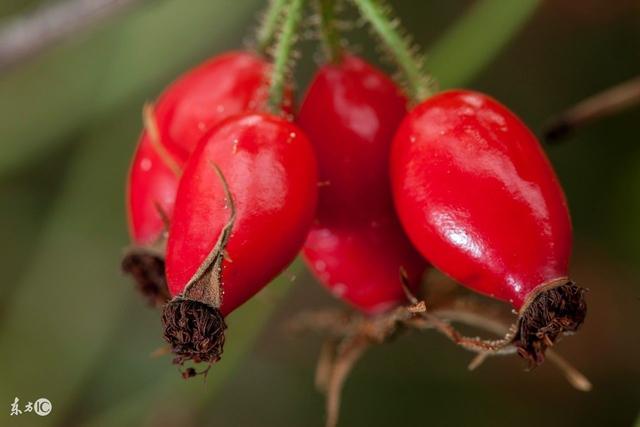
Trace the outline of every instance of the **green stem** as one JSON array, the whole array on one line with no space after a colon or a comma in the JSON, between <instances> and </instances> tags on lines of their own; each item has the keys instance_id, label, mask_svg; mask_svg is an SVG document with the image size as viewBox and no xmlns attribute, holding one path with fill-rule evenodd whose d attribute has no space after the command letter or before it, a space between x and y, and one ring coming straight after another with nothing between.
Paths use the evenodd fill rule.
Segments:
<instances>
[{"instance_id":1,"label":"green stem","mask_svg":"<svg viewBox=\"0 0 640 427\"><path fill-rule=\"evenodd\" d=\"M261 54L266 54L269 47L272 43L275 37L278 22L283 12L285 6L288 0L270 0L269 5L263 17L262 23L256 35L256 48Z\"/></svg>"},{"instance_id":2,"label":"green stem","mask_svg":"<svg viewBox=\"0 0 640 427\"><path fill-rule=\"evenodd\" d=\"M290 74L290 68L293 57L292 52L298 36L299 25L302 17L302 13L305 0L289 0L287 3L287 13L284 19L282 28L274 50L274 60L269 90L268 106L271 111L276 114L280 114L286 85L286 81Z\"/></svg>"},{"instance_id":3,"label":"green stem","mask_svg":"<svg viewBox=\"0 0 640 427\"><path fill-rule=\"evenodd\" d=\"M331 63L337 63L341 60L343 53L340 34L335 24L336 19L335 12L337 0L316 0L320 18L320 31L323 48L326 56Z\"/></svg>"},{"instance_id":4,"label":"green stem","mask_svg":"<svg viewBox=\"0 0 640 427\"><path fill-rule=\"evenodd\" d=\"M407 84L409 93L415 101L420 101L425 99L431 95L431 91L427 74L424 70L423 62L422 58L415 53L408 38L404 37L399 29L399 25L397 20L391 18L387 7L383 6L382 2L378 0L353 0L363 18L368 22L376 33L380 38L394 59L403 74Z\"/></svg>"}]
</instances>

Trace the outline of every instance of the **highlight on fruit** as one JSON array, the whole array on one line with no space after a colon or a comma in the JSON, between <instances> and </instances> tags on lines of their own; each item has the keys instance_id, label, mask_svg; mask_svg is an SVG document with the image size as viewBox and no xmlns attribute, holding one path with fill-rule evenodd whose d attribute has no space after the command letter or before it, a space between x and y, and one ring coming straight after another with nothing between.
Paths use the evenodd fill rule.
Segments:
<instances>
[{"instance_id":1,"label":"highlight on fruit","mask_svg":"<svg viewBox=\"0 0 640 427\"><path fill-rule=\"evenodd\" d=\"M578 331L587 317L587 278L572 276L569 268L573 241L571 217L563 187L535 134L515 113L488 94L464 88L438 90L438 75L429 75L426 57L401 27L392 10L376 0L351 0L351 5L397 71L395 79L372 60L361 56L340 23L344 9L334 0L277 0L270 2L252 48L218 54L186 71L144 107L141 132L126 182L127 214L131 243L121 263L148 301L158 308L159 334L185 378L205 373L223 358L225 342L237 333L226 319L275 279L300 255L310 274L336 299L336 308L316 311L303 307L287 323L288 332L319 332L325 339L316 374L316 385L326 398L326 426L337 425L343 386L350 371L369 348L411 331L434 330L475 355L469 367L475 370L487 357L518 354L531 369L548 360L557 365L575 388L585 391L592 387L587 378L556 352L556 343ZM312 15L322 60L308 77L309 85L296 93L296 63L305 17ZM456 322L487 331L487 338L469 337L453 326ZM435 271L450 284L443 292L431 280ZM496 316L494 306L511 307L513 317Z\"/></svg>"}]
</instances>

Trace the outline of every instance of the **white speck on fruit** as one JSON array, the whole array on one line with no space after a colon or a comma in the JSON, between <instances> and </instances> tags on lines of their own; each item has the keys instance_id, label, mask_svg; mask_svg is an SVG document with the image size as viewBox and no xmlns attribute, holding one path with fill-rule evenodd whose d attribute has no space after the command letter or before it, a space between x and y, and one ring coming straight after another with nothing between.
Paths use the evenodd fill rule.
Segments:
<instances>
[{"instance_id":1,"label":"white speck on fruit","mask_svg":"<svg viewBox=\"0 0 640 427\"><path fill-rule=\"evenodd\" d=\"M346 293L347 289L346 285L343 283L338 283L333 286L332 291L333 294L338 297L341 297Z\"/></svg>"},{"instance_id":2,"label":"white speck on fruit","mask_svg":"<svg viewBox=\"0 0 640 427\"><path fill-rule=\"evenodd\" d=\"M225 107L222 105L218 105L216 108L216 112L221 113L223 113L225 111Z\"/></svg>"},{"instance_id":3,"label":"white speck on fruit","mask_svg":"<svg viewBox=\"0 0 640 427\"><path fill-rule=\"evenodd\" d=\"M315 263L315 268L320 272L324 272L326 268L326 264L324 261L320 260Z\"/></svg>"},{"instance_id":4,"label":"white speck on fruit","mask_svg":"<svg viewBox=\"0 0 640 427\"><path fill-rule=\"evenodd\" d=\"M197 125L199 130L201 131L205 131L206 130L206 126L204 122L200 121L199 121Z\"/></svg>"},{"instance_id":5,"label":"white speck on fruit","mask_svg":"<svg viewBox=\"0 0 640 427\"><path fill-rule=\"evenodd\" d=\"M151 159L145 158L141 160L140 167L142 171L147 172L151 169L152 165Z\"/></svg>"}]
</instances>

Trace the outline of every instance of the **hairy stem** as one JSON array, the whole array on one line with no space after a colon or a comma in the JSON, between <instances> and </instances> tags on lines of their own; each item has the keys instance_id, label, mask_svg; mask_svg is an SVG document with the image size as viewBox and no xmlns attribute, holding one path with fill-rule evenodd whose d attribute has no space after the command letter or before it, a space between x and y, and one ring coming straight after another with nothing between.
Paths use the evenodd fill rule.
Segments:
<instances>
[{"instance_id":1,"label":"hairy stem","mask_svg":"<svg viewBox=\"0 0 640 427\"><path fill-rule=\"evenodd\" d=\"M320 23L320 30L322 43L326 58L332 63L337 63L341 60L343 52L340 34L335 24L336 16L336 0L317 0L317 6L319 11Z\"/></svg>"},{"instance_id":2,"label":"hairy stem","mask_svg":"<svg viewBox=\"0 0 640 427\"><path fill-rule=\"evenodd\" d=\"M304 0L290 0L287 4L287 11L280 34L275 47L274 54L274 61L270 83L268 104L271 111L276 114L280 113L286 85L286 81L290 74L290 68L293 57L293 49L298 36L299 25L301 20L304 3Z\"/></svg>"},{"instance_id":3,"label":"hairy stem","mask_svg":"<svg viewBox=\"0 0 640 427\"><path fill-rule=\"evenodd\" d=\"M262 22L256 34L256 47L257 51L263 54L266 54L269 47L272 43L275 37L277 29L277 25L287 3L287 0L270 0L269 5L263 16Z\"/></svg>"},{"instance_id":4,"label":"hairy stem","mask_svg":"<svg viewBox=\"0 0 640 427\"><path fill-rule=\"evenodd\" d=\"M401 71L406 81L408 91L414 101L418 102L425 99L431 95L427 74L424 70L423 59L416 54L409 38L403 35L399 28L399 21L392 18L388 7L384 6L381 0L353 0L363 18L370 24L372 28L385 45L388 51L393 57Z\"/></svg>"}]
</instances>

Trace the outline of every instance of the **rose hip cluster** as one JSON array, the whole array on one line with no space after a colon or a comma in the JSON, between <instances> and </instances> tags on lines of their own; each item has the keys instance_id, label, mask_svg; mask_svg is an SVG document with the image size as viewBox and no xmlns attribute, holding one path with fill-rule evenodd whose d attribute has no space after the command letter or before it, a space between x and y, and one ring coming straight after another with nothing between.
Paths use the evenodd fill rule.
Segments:
<instances>
[{"instance_id":1,"label":"rose hip cluster","mask_svg":"<svg viewBox=\"0 0 640 427\"><path fill-rule=\"evenodd\" d=\"M176 357L174 361L214 362L219 359L224 344L225 316L249 299L291 262L303 243L315 211L317 192L317 173L312 147L302 131L287 119L266 113L266 80L270 65L253 53L233 52L213 58L182 76L164 92L149 114L129 174L128 204L131 235L136 245L125 257L122 267L132 274L151 300L163 304L164 335Z\"/></svg>"},{"instance_id":2,"label":"rose hip cluster","mask_svg":"<svg viewBox=\"0 0 640 427\"><path fill-rule=\"evenodd\" d=\"M255 53L235 52L220 55L187 72L165 90L155 104L145 107L145 125L130 170L128 184L128 215L133 244L122 263L151 301L161 306L164 334L179 365L188 360L211 363L220 359L224 343L225 317L253 296L283 270L300 250L310 270L330 292L367 316L379 316L407 303L407 294L418 294L428 263L476 292L510 303L520 313L511 342L533 365L543 362L545 350L562 334L577 330L586 313L583 290L569 280L567 273L571 244L571 222L562 189L536 138L512 112L486 95L465 90L446 91L427 98L407 112L408 99L389 77L360 58L346 53L317 70L298 112L293 111L291 91L285 89L281 115L266 112L271 65Z\"/></svg>"}]
</instances>

